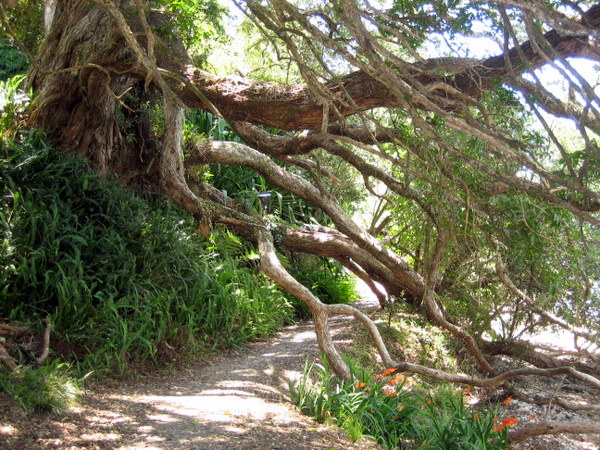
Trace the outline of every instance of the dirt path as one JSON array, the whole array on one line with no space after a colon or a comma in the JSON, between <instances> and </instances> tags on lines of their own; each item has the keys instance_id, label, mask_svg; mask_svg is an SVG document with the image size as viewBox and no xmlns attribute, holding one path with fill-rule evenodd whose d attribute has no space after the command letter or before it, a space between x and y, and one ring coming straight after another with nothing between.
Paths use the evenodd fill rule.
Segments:
<instances>
[{"instance_id":1,"label":"dirt path","mask_svg":"<svg viewBox=\"0 0 600 450\"><path fill-rule=\"evenodd\" d=\"M110 387L98 387L88 390L81 404L61 419L39 416L28 417L0 393L0 449L23 450L49 448L72 449L284 449L380 449L373 442L365 439L354 444L337 428L323 426L293 409L287 396L289 381L299 378L306 357L314 357L318 352L312 322L304 322L284 329L264 342L258 342L239 352L212 358L208 361L197 361L172 375L147 377L137 382ZM599 436L560 435L536 438L516 447L523 449L596 449L600 443ZM514 400L504 414L522 418L549 415L545 408ZM332 320L332 330L336 341L341 344L351 335L350 321L343 317ZM553 409L550 420L595 420L597 416ZM366 295L358 306L362 308L376 307L376 300ZM534 382L533 391L538 392L540 385L554 380L539 380ZM556 389L549 386L546 391Z\"/></svg>"},{"instance_id":2,"label":"dirt path","mask_svg":"<svg viewBox=\"0 0 600 450\"><path fill-rule=\"evenodd\" d=\"M0 406L0 448L21 449L51 448L196 449L362 449L380 448L367 439L354 444L338 429L321 425L293 410L286 395L288 380L299 377L306 357L318 353L312 323L303 323L286 328L264 342L255 343L242 352L211 359L209 363L197 362L183 369L177 374L164 377L150 377L134 384L88 391L81 404L61 420L38 416L28 419L18 408ZM339 340L348 329L348 320L336 319L332 327Z\"/></svg>"}]
</instances>

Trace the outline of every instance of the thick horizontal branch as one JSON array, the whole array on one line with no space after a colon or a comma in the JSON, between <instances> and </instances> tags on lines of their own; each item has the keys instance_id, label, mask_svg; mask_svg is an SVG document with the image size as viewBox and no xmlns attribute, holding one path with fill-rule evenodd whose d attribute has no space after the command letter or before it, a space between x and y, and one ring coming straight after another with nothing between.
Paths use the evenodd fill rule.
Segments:
<instances>
[{"instance_id":1,"label":"thick horizontal branch","mask_svg":"<svg viewBox=\"0 0 600 450\"><path fill-rule=\"evenodd\" d=\"M262 175L268 183L282 188L320 207L332 220L339 231L343 233L359 246L387 267L398 279L413 298L421 299L424 289L424 282L422 277L417 273L402 259L389 250L373 237L351 220L335 200L326 192L316 187L300 176L293 174L271 161L269 157L243 144L232 142L208 142L198 146L195 152L186 160L186 164L203 164L214 163L239 165L252 168Z\"/></svg>"},{"instance_id":2,"label":"thick horizontal branch","mask_svg":"<svg viewBox=\"0 0 600 450\"><path fill-rule=\"evenodd\" d=\"M355 263L368 274L371 279L381 284L389 295L402 296L410 303L418 304L417 299L407 294L406 289L394 273L370 254L358 246L351 240L340 233L336 233L316 231L307 231L300 229L292 229L288 228L283 235L282 245L287 249L294 251L320 256L333 258L342 262L347 261Z\"/></svg>"},{"instance_id":3,"label":"thick horizontal branch","mask_svg":"<svg viewBox=\"0 0 600 450\"><path fill-rule=\"evenodd\" d=\"M306 85L282 86L235 77L218 77L194 67L186 66L181 69L188 83L174 82L173 89L188 106L206 109L206 101L198 96L198 90L209 100L228 121L244 121L273 127L284 130L321 129L323 122L324 105ZM518 50L513 48L508 55L501 54L481 61L463 72L448 77L421 71L416 67L411 80L403 80L411 85L413 81L426 87L430 85L430 100L439 96L440 102L436 102L443 110L448 108L447 100L451 100L453 91L479 100L491 85L509 78L510 72L507 60L513 69L529 70L542 66L547 61L538 54L530 42L524 42ZM405 106L408 101L414 106L427 109L426 105L415 104L411 99L400 99L393 95L390 87L360 70L326 83L323 88L329 93L332 104L328 120L331 124L340 118L332 113L349 116L365 110L381 107L397 108ZM597 50L587 37L562 35L553 30L543 36L558 57L585 57L598 60L599 56ZM589 28L596 29L600 27L600 5L596 5L587 11L581 20ZM523 54L527 59L528 67L521 63Z\"/></svg>"}]
</instances>

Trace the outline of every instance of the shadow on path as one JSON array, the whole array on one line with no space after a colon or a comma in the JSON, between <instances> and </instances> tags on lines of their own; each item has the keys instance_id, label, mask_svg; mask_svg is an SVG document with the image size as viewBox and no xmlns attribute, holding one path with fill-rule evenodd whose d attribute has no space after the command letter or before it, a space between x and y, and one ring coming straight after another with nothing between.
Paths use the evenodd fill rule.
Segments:
<instances>
[{"instance_id":1,"label":"shadow on path","mask_svg":"<svg viewBox=\"0 0 600 450\"><path fill-rule=\"evenodd\" d=\"M0 448L23 449L50 448L103 448L210 449L364 449L378 447L370 441L353 443L337 428L324 426L295 411L287 398L288 381L299 378L306 357L314 357L318 351L312 322L304 322L286 328L264 342L254 343L242 352L218 357L208 362L197 362L183 369L179 373L158 378L154 376L137 383L109 389L98 389L88 392L81 405L60 420L41 416L28 418L15 408L7 409L0 407ZM350 323L345 317L332 320L332 332L339 335Z\"/></svg>"}]
</instances>

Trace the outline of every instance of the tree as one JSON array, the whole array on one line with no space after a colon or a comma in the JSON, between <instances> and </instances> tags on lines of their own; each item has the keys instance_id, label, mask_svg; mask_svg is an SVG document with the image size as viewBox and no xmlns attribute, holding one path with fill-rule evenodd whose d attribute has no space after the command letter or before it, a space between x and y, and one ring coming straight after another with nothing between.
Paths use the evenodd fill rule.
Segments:
<instances>
[{"instance_id":1,"label":"tree","mask_svg":"<svg viewBox=\"0 0 600 450\"><path fill-rule=\"evenodd\" d=\"M292 61L304 82L298 85L275 84L236 77L218 77L194 66L178 33L190 24L179 10L166 11L164 2L57 0L51 26L35 57L28 80L37 95L29 110L29 125L43 128L62 150L87 158L100 173L117 174L123 183L137 189L160 190L196 218L204 235L219 223L259 245L262 270L286 290L304 301L313 314L319 343L339 377L351 375L328 334L328 318L334 314L352 315L369 329L386 366L445 380L481 386L498 386L520 374L570 375L600 389L598 356L587 344L599 345L598 233L600 202L599 112L593 63L599 60L600 3L500 0L488 3L432 0L396 1L380 4L354 1L330 2L245 1L241 9L283 61ZM441 373L425 366L392 360L376 327L366 315L347 305L325 305L285 271L276 254L277 247L336 259L369 283L380 282L390 296L416 305L431 320L461 341L487 377ZM211 163L241 165L257 171L272 185L288 191L323 210L335 229L296 228L272 223L190 175L194 167ZM329 191L336 178L312 154L318 150L352 167L379 205L370 227L359 227ZM184 108L201 108L227 120L244 142L202 141L184 155L181 144ZM576 360L570 367L516 339L521 332L548 323L570 330L580 344ZM486 353L519 354L537 367L497 373ZM158 137L143 106L162 102L164 133ZM483 334L506 313L502 336L488 343ZM468 52L476 36L496 50L485 56ZM571 119L568 133L552 126L556 118ZM575 408L562 399L539 399Z\"/></svg>"}]
</instances>

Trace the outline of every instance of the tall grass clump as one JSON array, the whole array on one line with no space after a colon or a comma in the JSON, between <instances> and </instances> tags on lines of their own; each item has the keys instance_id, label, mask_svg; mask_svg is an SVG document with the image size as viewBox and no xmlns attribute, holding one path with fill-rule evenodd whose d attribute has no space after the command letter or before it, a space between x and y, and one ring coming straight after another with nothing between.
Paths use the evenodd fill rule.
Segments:
<instances>
[{"instance_id":1,"label":"tall grass clump","mask_svg":"<svg viewBox=\"0 0 600 450\"><path fill-rule=\"evenodd\" d=\"M0 388L11 396L21 407L27 413L37 412L57 415L63 415L77 400L81 391L79 381L73 377L67 364L55 361L47 365L40 367L25 367L11 373L0 373Z\"/></svg>"},{"instance_id":2,"label":"tall grass clump","mask_svg":"<svg viewBox=\"0 0 600 450\"><path fill-rule=\"evenodd\" d=\"M244 258L221 250L231 238L221 232L209 240L198 237L188 216L169 202L157 196L137 196L92 173L85 161L53 151L40 131L33 131L19 137L5 140L0 149L0 297L0 315L17 321L49 316L54 326L51 347L63 356L74 360L80 370L127 372L135 364L152 362L160 365L196 350L237 346L257 336L272 332L292 317L292 309L288 301L272 283L254 268L238 264Z\"/></svg>"},{"instance_id":3,"label":"tall grass clump","mask_svg":"<svg viewBox=\"0 0 600 450\"><path fill-rule=\"evenodd\" d=\"M497 424L495 409L480 409L466 406L461 392L456 392L448 388L439 388L435 391L413 388L404 376L390 371L374 375L350 363L353 380L340 380L334 377L323 357L324 364L306 364L303 376L298 382L290 385L291 398L302 412L323 421L341 426L354 441L364 436L376 441L385 448L450 449L507 449L507 427L515 423L516 419L511 418Z\"/></svg>"}]
</instances>

